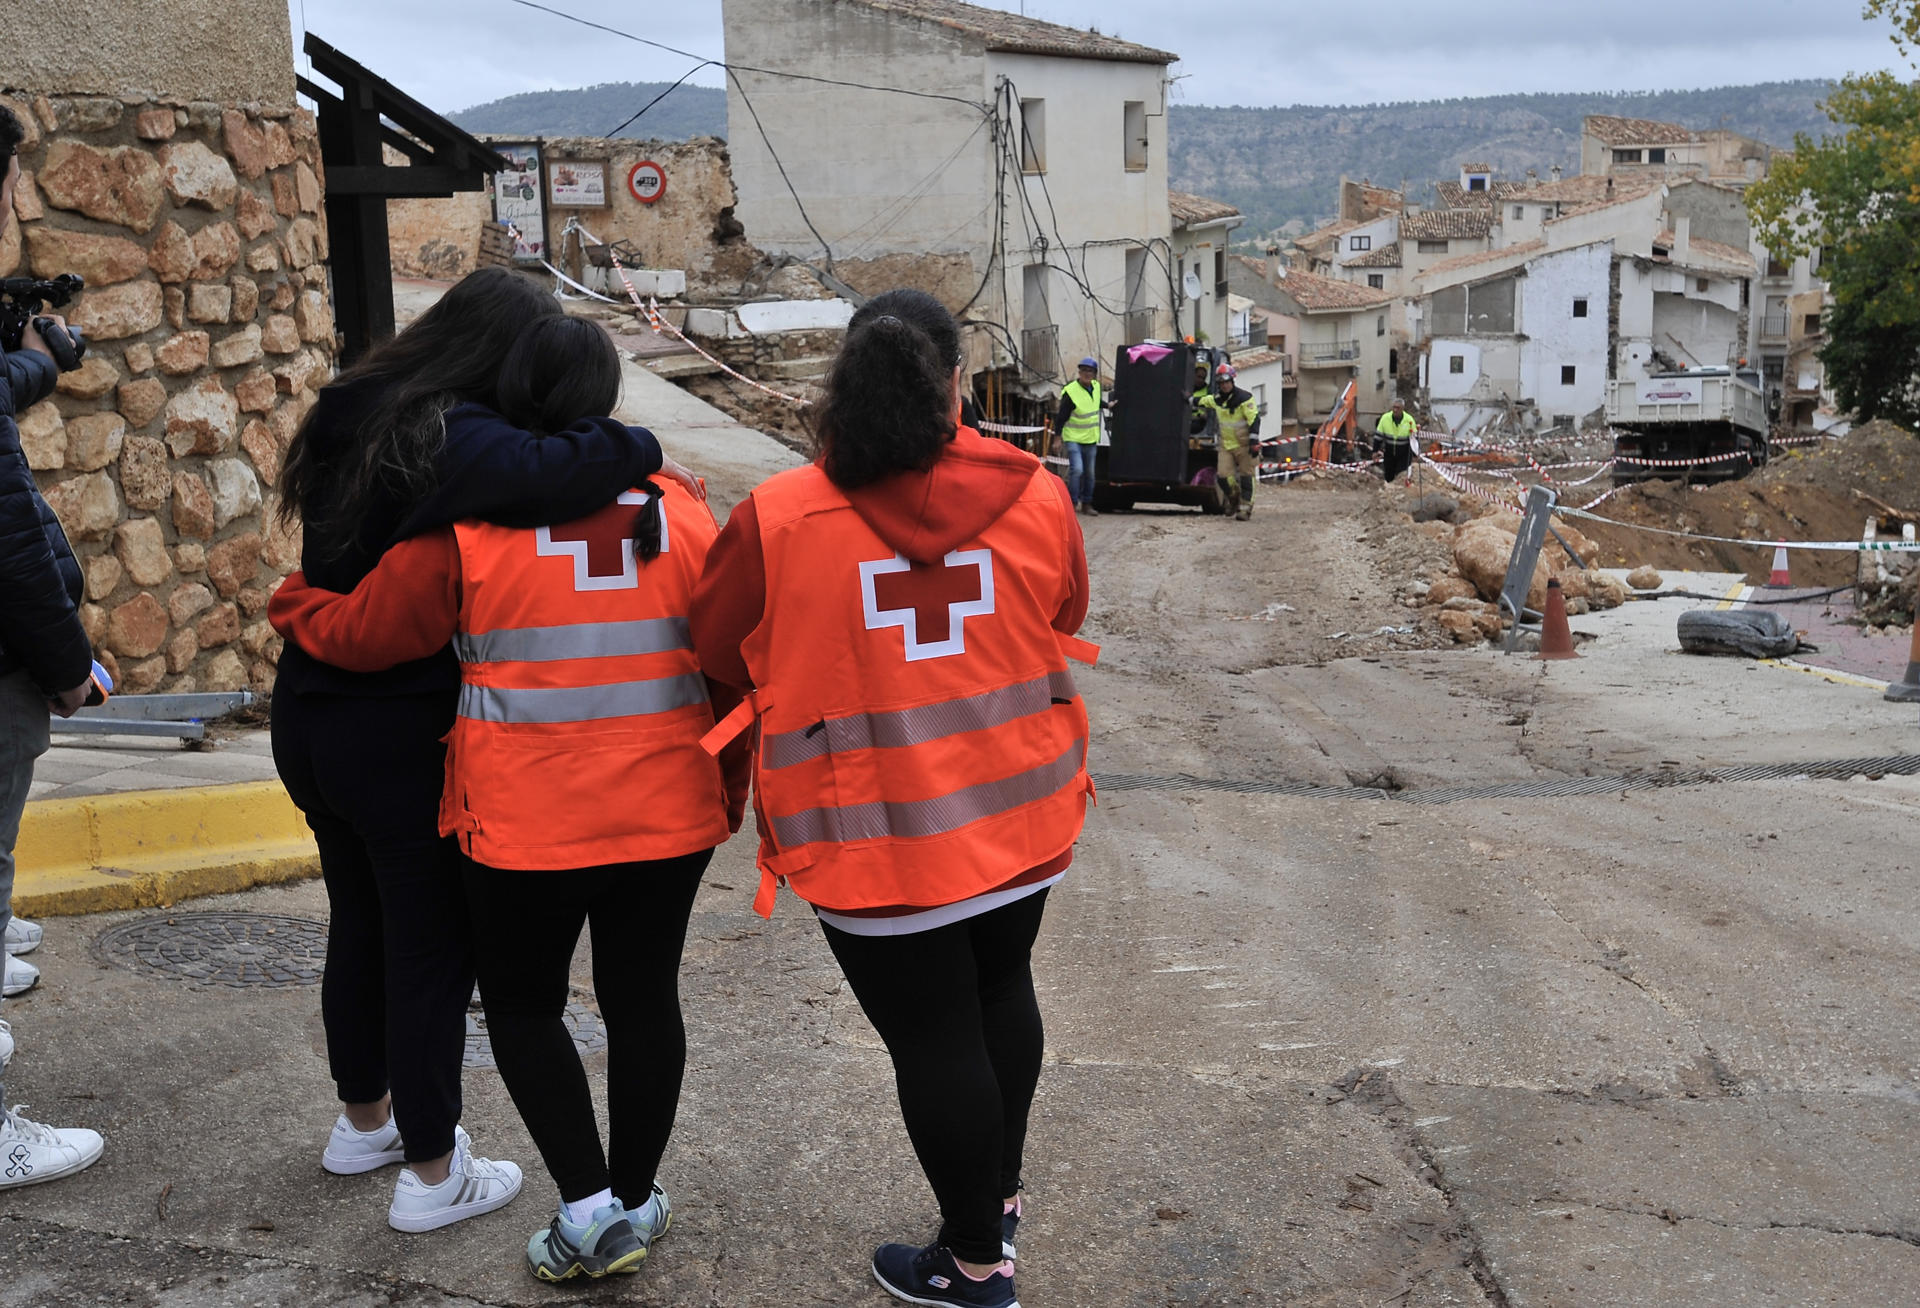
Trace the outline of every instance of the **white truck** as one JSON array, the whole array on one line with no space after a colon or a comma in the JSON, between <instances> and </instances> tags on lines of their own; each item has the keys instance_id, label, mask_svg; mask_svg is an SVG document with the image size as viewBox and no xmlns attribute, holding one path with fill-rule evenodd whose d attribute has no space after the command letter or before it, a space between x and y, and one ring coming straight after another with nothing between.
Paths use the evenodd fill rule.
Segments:
<instances>
[{"instance_id":1,"label":"white truck","mask_svg":"<svg viewBox=\"0 0 1920 1308\"><path fill-rule=\"evenodd\" d=\"M1767 461L1769 426L1767 402L1757 372L1726 367L1701 367L1609 382L1606 415L1615 434L1613 482L1617 484L1650 479L1723 480L1736 478Z\"/></svg>"}]
</instances>

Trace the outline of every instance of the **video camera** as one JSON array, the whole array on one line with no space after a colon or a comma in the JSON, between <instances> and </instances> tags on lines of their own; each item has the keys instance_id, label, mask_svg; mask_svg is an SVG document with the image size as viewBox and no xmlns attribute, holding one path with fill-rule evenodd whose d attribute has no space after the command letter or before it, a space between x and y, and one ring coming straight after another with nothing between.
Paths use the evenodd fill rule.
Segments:
<instances>
[{"instance_id":1,"label":"video camera","mask_svg":"<svg viewBox=\"0 0 1920 1308\"><path fill-rule=\"evenodd\" d=\"M50 318L40 315L43 307L62 308L84 289L84 280L78 274L66 273L49 280L26 277L0 278L0 349L16 351L22 348L25 330L30 322L40 334L61 372L78 370L88 347L78 328L63 328Z\"/></svg>"}]
</instances>

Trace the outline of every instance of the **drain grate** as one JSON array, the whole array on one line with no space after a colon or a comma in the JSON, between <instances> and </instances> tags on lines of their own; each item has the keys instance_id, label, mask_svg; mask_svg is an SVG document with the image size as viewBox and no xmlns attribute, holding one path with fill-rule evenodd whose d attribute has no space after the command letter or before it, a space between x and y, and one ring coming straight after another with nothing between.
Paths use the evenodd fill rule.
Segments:
<instances>
[{"instance_id":1,"label":"drain grate","mask_svg":"<svg viewBox=\"0 0 1920 1308\"><path fill-rule=\"evenodd\" d=\"M100 957L118 966L167 978L228 987L282 987L314 985L322 979L326 950L326 925L307 918L245 912L194 912L145 917L110 928L97 936L94 947Z\"/></svg>"},{"instance_id":2,"label":"drain grate","mask_svg":"<svg viewBox=\"0 0 1920 1308\"><path fill-rule=\"evenodd\" d=\"M599 1019L591 1010L576 1004L568 1004L563 1011L563 1021L577 1049L583 1054L603 1050L607 1047L606 1032ZM463 1064L469 1068L493 1068L497 1066L492 1049L484 1013L476 1010L468 1012L466 1042Z\"/></svg>"},{"instance_id":3,"label":"drain grate","mask_svg":"<svg viewBox=\"0 0 1920 1308\"><path fill-rule=\"evenodd\" d=\"M1713 769L1565 778L1395 791L1358 787L1333 787L1286 781L1202 778L1187 775L1093 774L1099 789L1115 791L1202 791L1328 799L1377 799L1424 805L1439 805L1482 799L1586 796L1640 790L1794 778L1842 778L1858 775L1920 775L1920 754L1788 763L1742 765Z\"/></svg>"}]
</instances>

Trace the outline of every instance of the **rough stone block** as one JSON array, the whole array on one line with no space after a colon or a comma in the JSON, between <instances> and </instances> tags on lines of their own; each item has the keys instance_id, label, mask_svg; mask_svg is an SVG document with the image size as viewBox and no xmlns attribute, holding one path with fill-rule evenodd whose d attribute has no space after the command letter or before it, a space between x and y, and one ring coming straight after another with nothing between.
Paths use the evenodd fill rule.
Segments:
<instances>
[{"instance_id":1,"label":"rough stone block","mask_svg":"<svg viewBox=\"0 0 1920 1308\"><path fill-rule=\"evenodd\" d=\"M116 367L102 355L90 353L78 369L58 374L56 386L58 392L81 399L97 399L111 392L122 379Z\"/></svg>"},{"instance_id":2,"label":"rough stone block","mask_svg":"<svg viewBox=\"0 0 1920 1308\"><path fill-rule=\"evenodd\" d=\"M263 537L258 532L247 532L209 547L207 554L207 577L221 597L230 598L254 582L264 547Z\"/></svg>"},{"instance_id":3,"label":"rough stone block","mask_svg":"<svg viewBox=\"0 0 1920 1308\"><path fill-rule=\"evenodd\" d=\"M259 272L277 271L280 267L280 257L274 242L264 242L251 248L246 255L246 265L250 271Z\"/></svg>"},{"instance_id":4,"label":"rough stone block","mask_svg":"<svg viewBox=\"0 0 1920 1308\"><path fill-rule=\"evenodd\" d=\"M111 478L102 472L92 472L60 482L45 493L45 499L53 509L70 538L80 540L104 539L120 518L121 509L119 496Z\"/></svg>"},{"instance_id":5,"label":"rough stone block","mask_svg":"<svg viewBox=\"0 0 1920 1308\"><path fill-rule=\"evenodd\" d=\"M166 665L169 672L176 673L184 672L198 655L200 647L196 634L191 630L182 630L166 643L165 652Z\"/></svg>"},{"instance_id":6,"label":"rough stone block","mask_svg":"<svg viewBox=\"0 0 1920 1308\"><path fill-rule=\"evenodd\" d=\"M66 440L63 419L51 399L35 404L16 419L22 446L29 468L38 471L54 471L64 467L66 458Z\"/></svg>"},{"instance_id":7,"label":"rough stone block","mask_svg":"<svg viewBox=\"0 0 1920 1308\"><path fill-rule=\"evenodd\" d=\"M235 382L233 393L242 412L263 413L271 412L277 389L275 375L257 367Z\"/></svg>"},{"instance_id":8,"label":"rough stone block","mask_svg":"<svg viewBox=\"0 0 1920 1308\"><path fill-rule=\"evenodd\" d=\"M232 223L222 221L211 224L193 235L192 242L196 262L189 277L197 281L222 279L239 259L242 251L242 243L239 235Z\"/></svg>"},{"instance_id":9,"label":"rough stone block","mask_svg":"<svg viewBox=\"0 0 1920 1308\"><path fill-rule=\"evenodd\" d=\"M298 332L302 340L312 343L330 343L333 335L333 321L330 308L324 294L319 289L309 289L302 292L296 306L295 314Z\"/></svg>"},{"instance_id":10,"label":"rough stone block","mask_svg":"<svg viewBox=\"0 0 1920 1308\"><path fill-rule=\"evenodd\" d=\"M206 564L205 548L200 543L184 542L175 547L173 552L177 571L185 575L195 574L204 572Z\"/></svg>"},{"instance_id":11,"label":"rough stone block","mask_svg":"<svg viewBox=\"0 0 1920 1308\"><path fill-rule=\"evenodd\" d=\"M311 218L301 217L290 223L284 238L287 266L297 269L306 269L324 257L319 250L317 226Z\"/></svg>"},{"instance_id":12,"label":"rough stone block","mask_svg":"<svg viewBox=\"0 0 1920 1308\"><path fill-rule=\"evenodd\" d=\"M123 356L129 372L137 374L149 371L153 366L154 361L151 346L137 342L124 349Z\"/></svg>"},{"instance_id":13,"label":"rough stone block","mask_svg":"<svg viewBox=\"0 0 1920 1308\"><path fill-rule=\"evenodd\" d=\"M215 367L224 369L257 362L262 358L261 329L257 324L250 323L237 331L232 333L215 344L212 350L211 359Z\"/></svg>"},{"instance_id":14,"label":"rough stone block","mask_svg":"<svg viewBox=\"0 0 1920 1308\"><path fill-rule=\"evenodd\" d=\"M166 107L141 110L136 114L135 125L136 135L143 140L164 141L171 140L177 129L177 123L173 109Z\"/></svg>"},{"instance_id":15,"label":"rough stone block","mask_svg":"<svg viewBox=\"0 0 1920 1308\"><path fill-rule=\"evenodd\" d=\"M88 599L97 601L108 597L118 585L124 572L123 565L112 554L99 554L84 560L86 594Z\"/></svg>"},{"instance_id":16,"label":"rough stone block","mask_svg":"<svg viewBox=\"0 0 1920 1308\"><path fill-rule=\"evenodd\" d=\"M161 371L173 376L184 376L197 372L207 364L210 351L210 337L207 332L196 330L176 334L155 350L155 359Z\"/></svg>"},{"instance_id":17,"label":"rough stone block","mask_svg":"<svg viewBox=\"0 0 1920 1308\"><path fill-rule=\"evenodd\" d=\"M259 512L262 502L260 484L253 469L239 458L213 459L208 466L215 511L215 526L217 530L238 518Z\"/></svg>"},{"instance_id":18,"label":"rough stone block","mask_svg":"<svg viewBox=\"0 0 1920 1308\"><path fill-rule=\"evenodd\" d=\"M44 216L44 204L32 171L23 169L20 174L13 197L15 217L22 223L36 222Z\"/></svg>"},{"instance_id":19,"label":"rough stone block","mask_svg":"<svg viewBox=\"0 0 1920 1308\"><path fill-rule=\"evenodd\" d=\"M122 692L131 694L150 693L158 687L166 673L165 659L156 657L128 665L123 665L123 676L119 679Z\"/></svg>"},{"instance_id":20,"label":"rough stone block","mask_svg":"<svg viewBox=\"0 0 1920 1308\"><path fill-rule=\"evenodd\" d=\"M196 474L177 469L173 474L171 503L172 517L176 532L182 536L209 539L214 531L212 498L205 481Z\"/></svg>"},{"instance_id":21,"label":"rough stone block","mask_svg":"<svg viewBox=\"0 0 1920 1308\"><path fill-rule=\"evenodd\" d=\"M263 655L269 648L275 638L275 634L269 622L256 622L243 628L240 637L240 643L249 652L257 657Z\"/></svg>"},{"instance_id":22,"label":"rough stone block","mask_svg":"<svg viewBox=\"0 0 1920 1308\"><path fill-rule=\"evenodd\" d=\"M258 419L247 422L240 435L240 445L251 460L261 479L270 487L276 482L281 466L280 449L266 423Z\"/></svg>"},{"instance_id":23,"label":"rough stone block","mask_svg":"<svg viewBox=\"0 0 1920 1308\"><path fill-rule=\"evenodd\" d=\"M185 626L188 622L215 602L212 592L202 584L191 582L178 585L168 598L168 611L172 624L177 627Z\"/></svg>"},{"instance_id":24,"label":"rough stone block","mask_svg":"<svg viewBox=\"0 0 1920 1308\"><path fill-rule=\"evenodd\" d=\"M304 161L295 164L294 174L299 208L302 213L314 214L319 212L323 198L320 184L313 170Z\"/></svg>"},{"instance_id":25,"label":"rough stone block","mask_svg":"<svg viewBox=\"0 0 1920 1308\"><path fill-rule=\"evenodd\" d=\"M188 316L191 321L202 323L227 323L232 311L233 291L230 285L206 283L192 285L188 292Z\"/></svg>"},{"instance_id":26,"label":"rough stone block","mask_svg":"<svg viewBox=\"0 0 1920 1308\"><path fill-rule=\"evenodd\" d=\"M77 132L94 132L107 131L119 124L124 115L125 107L118 99L103 97L82 97L57 102L61 126L67 130Z\"/></svg>"},{"instance_id":27,"label":"rough stone block","mask_svg":"<svg viewBox=\"0 0 1920 1308\"><path fill-rule=\"evenodd\" d=\"M236 222L243 236L250 241L258 239L261 235L274 229L277 223L272 207L256 192L249 189L241 189L238 194L238 201L236 209Z\"/></svg>"},{"instance_id":28,"label":"rough stone block","mask_svg":"<svg viewBox=\"0 0 1920 1308\"><path fill-rule=\"evenodd\" d=\"M237 323L246 323L251 321L257 313L260 299L257 283L252 278L236 275L229 280L232 296L230 321Z\"/></svg>"},{"instance_id":29,"label":"rough stone block","mask_svg":"<svg viewBox=\"0 0 1920 1308\"><path fill-rule=\"evenodd\" d=\"M247 671L245 663L238 652L231 649L223 649L211 659L202 671L199 681L203 691L215 693L236 691L247 687Z\"/></svg>"},{"instance_id":30,"label":"rough stone block","mask_svg":"<svg viewBox=\"0 0 1920 1308\"><path fill-rule=\"evenodd\" d=\"M267 590L257 587L249 587L241 590L235 600L244 617L255 617L266 611L271 597Z\"/></svg>"},{"instance_id":31,"label":"rough stone block","mask_svg":"<svg viewBox=\"0 0 1920 1308\"><path fill-rule=\"evenodd\" d=\"M162 318L162 289L157 282L139 280L95 290L90 289L76 302L68 316L69 321L82 330L90 342L138 336L160 325Z\"/></svg>"},{"instance_id":32,"label":"rough stone block","mask_svg":"<svg viewBox=\"0 0 1920 1308\"><path fill-rule=\"evenodd\" d=\"M157 152L164 184L177 205L193 205L216 211L224 211L233 205L238 188L232 165L197 140L162 146Z\"/></svg>"},{"instance_id":33,"label":"rough stone block","mask_svg":"<svg viewBox=\"0 0 1920 1308\"><path fill-rule=\"evenodd\" d=\"M239 638L241 630L240 620L236 606L231 603L223 603L215 606L204 615L193 628L201 648L213 648L228 644Z\"/></svg>"},{"instance_id":34,"label":"rough stone block","mask_svg":"<svg viewBox=\"0 0 1920 1308\"><path fill-rule=\"evenodd\" d=\"M288 354L300 349L301 337L295 318L282 314L274 314L267 318L262 329L262 347L268 354Z\"/></svg>"},{"instance_id":35,"label":"rough stone block","mask_svg":"<svg viewBox=\"0 0 1920 1308\"><path fill-rule=\"evenodd\" d=\"M291 306L297 293L289 278L281 278L274 283L268 302L268 308L275 312L282 312Z\"/></svg>"},{"instance_id":36,"label":"rough stone block","mask_svg":"<svg viewBox=\"0 0 1920 1308\"><path fill-rule=\"evenodd\" d=\"M290 523L282 519L278 512L279 502L278 497L273 497L263 506L262 519L265 530L265 541L261 556L264 563L274 572L283 575L289 573L300 565L303 531L297 519Z\"/></svg>"},{"instance_id":37,"label":"rough stone block","mask_svg":"<svg viewBox=\"0 0 1920 1308\"><path fill-rule=\"evenodd\" d=\"M0 276L11 276L20 269L22 261L22 244L19 225L11 222L0 225Z\"/></svg>"},{"instance_id":38,"label":"rough stone block","mask_svg":"<svg viewBox=\"0 0 1920 1308\"><path fill-rule=\"evenodd\" d=\"M270 179L272 189L274 210L280 215L290 218L295 217L299 212L298 197L295 180L290 174L276 173Z\"/></svg>"},{"instance_id":39,"label":"rough stone block","mask_svg":"<svg viewBox=\"0 0 1920 1308\"><path fill-rule=\"evenodd\" d=\"M191 454L216 454L231 449L238 435L238 405L216 377L206 377L193 387L174 394L165 407L165 433L168 446L176 458Z\"/></svg>"},{"instance_id":40,"label":"rough stone block","mask_svg":"<svg viewBox=\"0 0 1920 1308\"><path fill-rule=\"evenodd\" d=\"M100 148L68 140L53 141L36 176L46 201L58 208L80 212L100 221L127 227L142 234L151 230L165 205L166 192L158 162L144 150L130 147Z\"/></svg>"},{"instance_id":41,"label":"rough stone block","mask_svg":"<svg viewBox=\"0 0 1920 1308\"><path fill-rule=\"evenodd\" d=\"M113 551L129 576L137 585L145 587L158 586L174 573L159 522L152 518L136 518L120 524L114 532Z\"/></svg>"},{"instance_id":42,"label":"rough stone block","mask_svg":"<svg viewBox=\"0 0 1920 1308\"><path fill-rule=\"evenodd\" d=\"M150 511L164 506L172 489L172 476L167 448L160 440L134 435L124 442L120 462L121 485L129 507Z\"/></svg>"},{"instance_id":43,"label":"rough stone block","mask_svg":"<svg viewBox=\"0 0 1920 1308\"><path fill-rule=\"evenodd\" d=\"M117 390L117 406L132 428L144 427L164 406L166 399L166 387L156 378L149 377L122 384Z\"/></svg>"},{"instance_id":44,"label":"rough stone block","mask_svg":"<svg viewBox=\"0 0 1920 1308\"><path fill-rule=\"evenodd\" d=\"M92 472L100 470L119 457L126 432L125 420L118 413L107 411L76 416L66 421L67 465L79 471Z\"/></svg>"},{"instance_id":45,"label":"rough stone block","mask_svg":"<svg viewBox=\"0 0 1920 1308\"><path fill-rule=\"evenodd\" d=\"M170 284L184 282L192 271L195 260L192 239L179 224L170 221L162 225L159 235L154 240L148 255L148 265L160 282Z\"/></svg>"},{"instance_id":46,"label":"rough stone block","mask_svg":"<svg viewBox=\"0 0 1920 1308\"><path fill-rule=\"evenodd\" d=\"M90 643L98 648L105 635L107 618L106 610L102 606L91 603L81 603L78 612L85 633Z\"/></svg>"},{"instance_id":47,"label":"rough stone block","mask_svg":"<svg viewBox=\"0 0 1920 1308\"><path fill-rule=\"evenodd\" d=\"M294 150L286 129L280 123L268 122L263 124L251 122L245 113L229 108L221 114L226 151L242 177L256 180L269 169L281 167L294 161Z\"/></svg>"},{"instance_id":48,"label":"rough stone block","mask_svg":"<svg viewBox=\"0 0 1920 1308\"><path fill-rule=\"evenodd\" d=\"M152 654L161 648L168 631L167 614L157 599L149 593L142 592L112 609L107 619L105 644L116 654L125 658L141 658Z\"/></svg>"},{"instance_id":49,"label":"rough stone block","mask_svg":"<svg viewBox=\"0 0 1920 1308\"><path fill-rule=\"evenodd\" d=\"M176 286L167 286L162 289L166 320L176 332L185 328L185 298L183 288Z\"/></svg>"},{"instance_id":50,"label":"rough stone block","mask_svg":"<svg viewBox=\"0 0 1920 1308\"><path fill-rule=\"evenodd\" d=\"M135 278L148 268L148 252L142 245L126 238L75 231L36 224L24 230L29 264L36 275L47 278L71 271L84 278L89 291Z\"/></svg>"}]
</instances>

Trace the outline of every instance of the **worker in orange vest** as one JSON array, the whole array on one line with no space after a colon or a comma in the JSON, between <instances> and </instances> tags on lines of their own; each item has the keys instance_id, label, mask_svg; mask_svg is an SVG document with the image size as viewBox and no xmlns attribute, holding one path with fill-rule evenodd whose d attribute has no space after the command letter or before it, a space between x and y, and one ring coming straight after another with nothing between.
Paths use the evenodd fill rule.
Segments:
<instances>
[{"instance_id":1,"label":"worker in orange vest","mask_svg":"<svg viewBox=\"0 0 1920 1308\"><path fill-rule=\"evenodd\" d=\"M439 827L471 858L466 880L489 1035L501 1075L561 1193L560 1213L528 1242L529 1269L543 1281L635 1271L671 1220L670 1202L654 1175L673 1126L686 1050L676 980L693 899L714 848L739 826L745 803L745 751L722 766L699 742L740 695L708 684L691 646L687 619L693 590L718 529L706 506L679 488L645 483L581 521L527 530L468 520L396 545L350 595L310 588L296 571L269 605L275 628L328 664L369 673L454 646L463 680L448 751ZM604 329L563 315L528 326L502 368L500 413L529 431L557 431L584 416L608 414L619 397L619 359ZM593 930L596 998L607 1026L612 1157L603 1152L585 1074L563 1019L571 960L584 923Z\"/></svg>"},{"instance_id":2,"label":"worker in orange vest","mask_svg":"<svg viewBox=\"0 0 1920 1308\"><path fill-rule=\"evenodd\" d=\"M917 1304L1011 1305L1025 1133L1043 1045L1029 962L1048 889L1065 874L1092 790L1085 765L1089 722L1065 660L1097 652L1073 637L1088 609L1085 550L1065 485L1030 454L958 427L961 346L954 318L928 294L896 289L855 313L818 405L816 462L772 477L732 512L694 599L695 647L709 675L753 693L714 739L758 721L754 769L762 880L755 908L770 915L779 881L811 905L852 990L890 1052L907 1130L941 1208L943 1226L932 1245L886 1244L874 1254L873 1273L890 1294Z\"/></svg>"}]
</instances>

